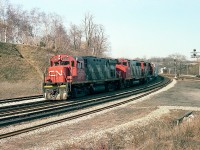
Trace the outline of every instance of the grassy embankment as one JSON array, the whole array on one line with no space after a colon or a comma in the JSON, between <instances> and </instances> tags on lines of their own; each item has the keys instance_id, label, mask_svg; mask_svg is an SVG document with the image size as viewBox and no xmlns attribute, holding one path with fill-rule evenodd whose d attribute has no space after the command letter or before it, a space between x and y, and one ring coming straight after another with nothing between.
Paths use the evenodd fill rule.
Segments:
<instances>
[{"instance_id":1,"label":"grassy embankment","mask_svg":"<svg viewBox=\"0 0 200 150\"><path fill-rule=\"evenodd\" d=\"M30 95L41 94L41 86L43 78L43 73L45 69L46 66L48 65L49 59L53 54L53 53L44 49L38 47L23 45L19 45L4 43L0 43L0 65L1 63L0 72L0 99L7 98L17 97Z\"/></svg>"}]
</instances>

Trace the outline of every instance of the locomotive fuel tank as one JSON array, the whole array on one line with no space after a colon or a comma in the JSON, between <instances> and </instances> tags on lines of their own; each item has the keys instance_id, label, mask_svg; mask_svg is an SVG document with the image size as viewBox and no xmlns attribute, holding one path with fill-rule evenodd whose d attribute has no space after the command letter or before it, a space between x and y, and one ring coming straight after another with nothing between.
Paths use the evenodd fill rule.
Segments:
<instances>
[{"instance_id":1,"label":"locomotive fuel tank","mask_svg":"<svg viewBox=\"0 0 200 150\"><path fill-rule=\"evenodd\" d=\"M95 85L91 86L91 90L93 90L90 92L94 93L98 93L104 91L105 91L105 85L103 84L99 84L101 85Z\"/></svg>"}]
</instances>

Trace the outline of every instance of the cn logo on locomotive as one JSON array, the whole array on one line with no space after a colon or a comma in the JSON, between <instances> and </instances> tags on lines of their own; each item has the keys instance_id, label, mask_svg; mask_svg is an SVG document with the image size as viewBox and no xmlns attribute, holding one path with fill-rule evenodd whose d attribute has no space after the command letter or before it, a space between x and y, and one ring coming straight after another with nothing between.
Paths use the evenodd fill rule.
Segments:
<instances>
[{"instance_id":1,"label":"cn logo on locomotive","mask_svg":"<svg viewBox=\"0 0 200 150\"><path fill-rule=\"evenodd\" d=\"M60 76L64 75L63 74L62 69L61 72L57 71L49 71L49 76L53 76L51 77L56 76L56 74Z\"/></svg>"}]
</instances>

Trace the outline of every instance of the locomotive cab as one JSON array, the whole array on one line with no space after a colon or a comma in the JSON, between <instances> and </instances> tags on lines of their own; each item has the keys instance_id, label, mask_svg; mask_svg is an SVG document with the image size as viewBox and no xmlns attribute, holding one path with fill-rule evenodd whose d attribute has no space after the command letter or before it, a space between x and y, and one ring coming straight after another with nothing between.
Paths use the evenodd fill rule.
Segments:
<instances>
[{"instance_id":1,"label":"locomotive cab","mask_svg":"<svg viewBox=\"0 0 200 150\"><path fill-rule=\"evenodd\" d=\"M59 56L54 56L50 61L51 66L48 69L48 74L46 76L45 81L49 81L53 83L60 83L67 82L71 82L71 76L77 76L76 65L76 61L68 56L62 55L57 55Z\"/></svg>"},{"instance_id":2,"label":"locomotive cab","mask_svg":"<svg viewBox=\"0 0 200 150\"><path fill-rule=\"evenodd\" d=\"M131 78L130 62L128 60L124 59L118 59L118 63L116 65L116 69L118 76L119 77L124 79L128 79Z\"/></svg>"}]
</instances>

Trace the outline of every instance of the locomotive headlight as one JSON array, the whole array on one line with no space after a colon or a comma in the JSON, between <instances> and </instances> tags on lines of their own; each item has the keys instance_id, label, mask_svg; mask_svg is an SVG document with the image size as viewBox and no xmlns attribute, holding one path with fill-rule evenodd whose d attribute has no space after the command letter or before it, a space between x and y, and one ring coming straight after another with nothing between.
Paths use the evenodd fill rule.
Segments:
<instances>
[{"instance_id":1,"label":"locomotive headlight","mask_svg":"<svg viewBox=\"0 0 200 150\"><path fill-rule=\"evenodd\" d=\"M61 60L61 55L58 55L58 60Z\"/></svg>"}]
</instances>

